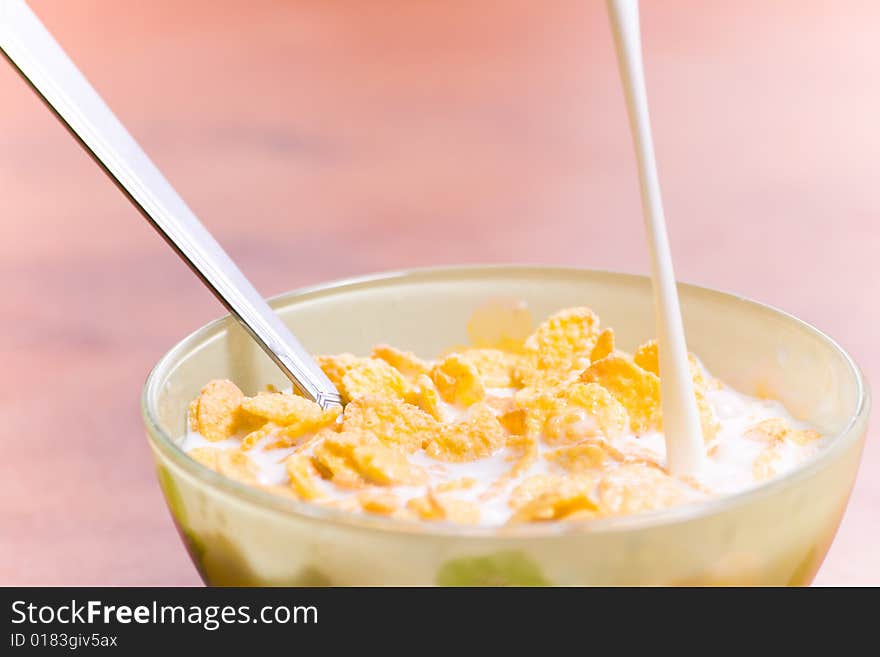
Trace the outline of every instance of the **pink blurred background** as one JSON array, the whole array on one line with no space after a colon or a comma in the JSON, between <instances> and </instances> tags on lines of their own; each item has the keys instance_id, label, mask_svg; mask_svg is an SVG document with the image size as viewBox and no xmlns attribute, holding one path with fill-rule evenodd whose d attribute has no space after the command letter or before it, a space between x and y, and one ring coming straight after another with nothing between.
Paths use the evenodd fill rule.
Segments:
<instances>
[{"instance_id":1,"label":"pink blurred background","mask_svg":"<svg viewBox=\"0 0 880 657\"><path fill-rule=\"evenodd\" d=\"M310 2L220 1L121 3L110 0L33 1L32 6L186 199L265 295L338 277L403 267L466 262L536 262L648 272L634 163L604 4L596 0L479 2L315 0ZM0 260L3 307L0 400L4 468L0 481L0 584L185 585L198 583L161 500L139 421L138 395L149 368L176 340L223 311L5 65L0 65ZM673 252L679 279L737 292L781 307L824 329L851 351L873 381L880 372L878 337L880 179L880 4L866 0L706 3L695 0L641 3L649 94ZM879 584L880 448L871 437L848 513L817 584Z\"/></svg>"}]
</instances>

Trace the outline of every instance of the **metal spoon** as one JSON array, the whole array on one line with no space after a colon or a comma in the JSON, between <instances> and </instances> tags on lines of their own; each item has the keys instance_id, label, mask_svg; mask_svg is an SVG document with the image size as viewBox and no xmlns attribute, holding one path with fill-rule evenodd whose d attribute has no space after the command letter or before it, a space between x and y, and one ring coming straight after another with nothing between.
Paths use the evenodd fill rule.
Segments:
<instances>
[{"instance_id":1,"label":"metal spoon","mask_svg":"<svg viewBox=\"0 0 880 657\"><path fill-rule=\"evenodd\" d=\"M323 407L342 403L339 393L314 360L277 316L147 156L23 0L0 0L0 51L132 203L235 317L290 379L297 390Z\"/></svg>"}]
</instances>

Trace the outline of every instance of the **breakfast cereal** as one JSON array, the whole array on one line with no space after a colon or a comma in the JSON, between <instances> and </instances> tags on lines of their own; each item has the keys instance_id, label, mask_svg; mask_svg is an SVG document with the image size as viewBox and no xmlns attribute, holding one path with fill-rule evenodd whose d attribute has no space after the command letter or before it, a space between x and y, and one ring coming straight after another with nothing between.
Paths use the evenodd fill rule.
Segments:
<instances>
[{"instance_id":1,"label":"breakfast cereal","mask_svg":"<svg viewBox=\"0 0 880 657\"><path fill-rule=\"evenodd\" d=\"M432 361L389 345L377 345L368 358L344 354L317 357L318 363L341 392L345 406L326 409L292 392L269 389L248 396L230 381L210 381L191 404L183 450L202 465L242 483L318 505L415 521L495 525L558 521L579 522L649 511L698 501L755 486L791 468L818 452L828 439L790 415L779 402L742 395L712 377L695 356L689 357L707 461L697 477L675 478L666 471L657 343L649 340L630 354L618 349L612 328L601 328L598 316L586 307L563 309L528 333L528 311L521 305L504 311L513 329L494 330L489 316L476 314L467 327L474 345L452 349Z\"/></svg>"}]
</instances>

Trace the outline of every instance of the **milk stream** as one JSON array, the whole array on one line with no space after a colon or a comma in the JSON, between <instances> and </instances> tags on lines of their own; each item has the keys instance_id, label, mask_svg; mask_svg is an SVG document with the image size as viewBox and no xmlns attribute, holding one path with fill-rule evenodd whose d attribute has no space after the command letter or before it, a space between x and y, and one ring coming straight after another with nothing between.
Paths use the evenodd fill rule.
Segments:
<instances>
[{"instance_id":1,"label":"milk stream","mask_svg":"<svg viewBox=\"0 0 880 657\"><path fill-rule=\"evenodd\" d=\"M665 221L653 147L642 60L638 0L608 0L608 8L615 40L618 61L637 158L644 219L650 255L661 379L661 397L666 433L666 450L669 456L669 471L676 475L697 475L703 466L703 457L701 427L689 367L686 345Z\"/></svg>"}]
</instances>

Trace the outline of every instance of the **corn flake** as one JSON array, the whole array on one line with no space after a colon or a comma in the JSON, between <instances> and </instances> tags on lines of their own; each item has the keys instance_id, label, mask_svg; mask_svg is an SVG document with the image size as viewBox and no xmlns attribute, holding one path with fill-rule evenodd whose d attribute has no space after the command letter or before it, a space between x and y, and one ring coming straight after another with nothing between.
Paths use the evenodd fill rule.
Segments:
<instances>
[{"instance_id":1,"label":"corn flake","mask_svg":"<svg viewBox=\"0 0 880 657\"><path fill-rule=\"evenodd\" d=\"M355 446L351 453L351 457L356 469L367 482L382 486L401 485L420 485L426 483L428 479L427 473L423 469L409 461L406 455L397 450L386 446L378 442L368 442Z\"/></svg>"},{"instance_id":2,"label":"corn flake","mask_svg":"<svg viewBox=\"0 0 880 657\"><path fill-rule=\"evenodd\" d=\"M582 474L563 478L555 477L527 480L524 484L532 483L525 490L515 491L511 498L515 510L509 523L536 522L569 519L584 519L599 516L599 507L595 498L596 477Z\"/></svg>"},{"instance_id":3,"label":"corn flake","mask_svg":"<svg viewBox=\"0 0 880 657\"><path fill-rule=\"evenodd\" d=\"M525 404L524 408L525 412L524 429L523 435L533 438L541 437L545 433L545 428L549 419L564 412L566 408L566 402L559 398L548 393L530 398Z\"/></svg>"},{"instance_id":4,"label":"corn flake","mask_svg":"<svg viewBox=\"0 0 880 657\"><path fill-rule=\"evenodd\" d=\"M644 369L660 376L659 359L659 350L657 340L651 340L638 347L633 357L634 362ZM705 370L700 362L693 354L689 353L688 356L690 371L694 385L699 389L716 389L720 385L717 381L706 376Z\"/></svg>"},{"instance_id":5,"label":"corn flake","mask_svg":"<svg viewBox=\"0 0 880 657\"><path fill-rule=\"evenodd\" d=\"M250 432L243 437L239 448L243 451L247 451L253 448L264 439L275 433L281 427L272 422L267 422L261 426L261 427Z\"/></svg>"},{"instance_id":6,"label":"corn flake","mask_svg":"<svg viewBox=\"0 0 880 657\"><path fill-rule=\"evenodd\" d=\"M443 521L464 524L474 524L480 521L480 510L474 503L464 500L436 495L433 491L429 491L427 495L410 499L407 503L407 508L424 520Z\"/></svg>"},{"instance_id":7,"label":"corn flake","mask_svg":"<svg viewBox=\"0 0 880 657\"><path fill-rule=\"evenodd\" d=\"M206 439L212 442L224 440L235 434L238 428L241 405L244 396L240 389L233 383L227 380L215 380L208 383L202 390L195 403L195 423L199 433Z\"/></svg>"},{"instance_id":8,"label":"corn flake","mask_svg":"<svg viewBox=\"0 0 880 657\"><path fill-rule=\"evenodd\" d=\"M785 437L790 441L800 446L804 446L821 438L821 434L814 430L807 429L807 430L793 430Z\"/></svg>"},{"instance_id":9,"label":"corn flake","mask_svg":"<svg viewBox=\"0 0 880 657\"><path fill-rule=\"evenodd\" d=\"M753 476L755 480L760 482L768 480L776 475L776 469L775 462L781 459L781 455L776 447L771 445L764 448L760 454L756 458L753 463L752 470Z\"/></svg>"},{"instance_id":10,"label":"corn flake","mask_svg":"<svg viewBox=\"0 0 880 657\"><path fill-rule=\"evenodd\" d=\"M563 482L564 478L558 475L538 474L529 477L522 481L512 490L508 500L508 504L512 509L517 509L527 504L545 492L552 490Z\"/></svg>"},{"instance_id":11,"label":"corn flake","mask_svg":"<svg viewBox=\"0 0 880 657\"><path fill-rule=\"evenodd\" d=\"M514 408L498 415L499 421L502 425L510 434L517 435L526 435L527 431L527 424L528 412L526 408Z\"/></svg>"},{"instance_id":12,"label":"corn flake","mask_svg":"<svg viewBox=\"0 0 880 657\"><path fill-rule=\"evenodd\" d=\"M384 486L393 485L418 485L426 482L427 474L419 467L411 463L404 453L383 444L373 435L343 432L324 435L322 444L315 448L314 456L318 463L331 472L331 478L335 483L338 477L349 483L349 487L360 487L368 483Z\"/></svg>"},{"instance_id":13,"label":"corn flake","mask_svg":"<svg viewBox=\"0 0 880 657\"><path fill-rule=\"evenodd\" d=\"M593 439L584 442L554 450L545 454L545 458L570 473L575 474L587 471L608 469L612 463L622 461L622 454L602 440Z\"/></svg>"},{"instance_id":14,"label":"corn flake","mask_svg":"<svg viewBox=\"0 0 880 657\"><path fill-rule=\"evenodd\" d=\"M350 353L342 353L335 355L321 355L316 357L316 361L329 379L339 390L342 386L342 378L348 370L362 360Z\"/></svg>"},{"instance_id":15,"label":"corn flake","mask_svg":"<svg viewBox=\"0 0 880 657\"><path fill-rule=\"evenodd\" d=\"M458 354L451 354L438 363L432 370L432 379L441 398L449 403L466 407L482 400L485 396L485 389L475 365Z\"/></svg>"},{"instance_id":16,"label":"corn flake","mask_svg":"<svg viewBox=\"0 0 880 657\"><path fill-rule=\"evenodd\" d=\"M308 432L313 432L331 424L335 421L341 410L338 406L334 405L327 409L323 409L316 403L294 394L286 393L260 393L253 397L245 398L242 402L242 409L248 413L283 428L279 435L293 444L297 438Z\"/></svg>"},{"instance_id":17,"label":"corn flake","mask_svg":"<svg viewBox=\"0 0 880 657\"><path fill-rule=\"evenodd\" d=\"M484 404L477 403L470 407L467 419L459 422L439 424L425 448L426 453L433 458L444 461L455 462L469 461L488 456L504 445L506 433L503 427L491 409Z\"/></svg>"},{"instance_id":18,"label":"corn flake","mask_svg":"<svg viewBox=\"0 0 880 657\"><path fill-rule=\"evenodd\" d=\"M699 387L695 387L695 391L697 408L700 419L703 438L705 443L712 442L720 429L720 424L712 407L704 391Z\"/></svg>"},{"instance_id":19,"label":"corn flake","mask_svg":"<svg viewBox=\"0 0 880 657\"><path fill-rule=\"evenodd\" d=\"M411 392L410 385L400 372L383 360L375 359L361 359L348 369L342 377L340 391L345 399L349 401L368 396L376 396L401 399L405 399Z\"/></svg>"},{"instance_id":20,"label":"corn flake","mask_svg":"<svg viewBox=\"0 0 880 657\"><path fill-rule=\"evenodd\" d=\"M658 344L656 340L651 340L639 346L633 355L633 359L636 364L642 368L658 376L660 375L658 349Z\"/></svg>"},{"instance_id":21,"label":"corn flake","mask_svg":"<svg viewBox=\"0 0 880 657\"><path fill-rule=\"evenodd\" d=\"M483 386L490 388L503 388L513 385L516 367L521 359L517 355L497 349L481 348L483 349L468 349L460 354L464 359L475 367L479 378Z\"/></svg>"},{"instance_id":22,"label":"corn flake","mask_svg":"<svg viewBox=\"0 0 880 657\"><path fill-rule=\"evenodd\" d=\"M428 375L420 375L415 382L415 388L409 401L439 421L444 420L444 415L440 398L432 380Z\"/></svg>"},{"instance_id":23,"label":"corn flake","mask_svg":"<svg viewBox=\"0 0 880 657\"><path fill-rule=\"evenodd\" d=\"M781 418L772 418L760 422L746 430L745 436L753 440L774 444L783 442L790 429L788 423Z\"/></svg>"},{"instance_id":24,"label":"corn flake","mask_svg":"<svg viewBox=\"0 0 880 657\"><path fill-rule=\"evenodd\" d=\"M478 482L478 480L472 477L462 477L462 478L439 483L434 488L435 492L440 493L455 491L466 490L473 488Z\"/></svg>"},{"instance_id":25,"label":"corn flake","mask_svg":"<svg viewBox=\"0 0 880 657\"><path fill-rule=\"evenodd\" d=\"M326 429L319 433L321 440L313 450L312 461L320 475L324 478L343 488L365 488L365 481L356 468L351 455L355 446L359 441L351 435L341 434Z\"/></svg>"},{"instance_id":26,"label":"corn flake","mask_svg":"<svg viewBox=\"0 0 880 657\"><path fill-rule=\"evenodd\" d=\"M564 390L562 396L569 406L584 409L587 413L589 418L593 419L600 433L608 438L615 438L626 430L629 420L626 408L605 388L598 384L592 383L577 383Z\"/></svg>"},{"instance_id":27,"label":"corn flake","mask_svg":"<svg viewBox=\"0 0 880 657\"><path fill-rule=\"evenodd\" d=\"M748 438L766 443L771 446L788 441L798 445L804 446L820 438L820 434L813 430L800 430L792 428L787 421L781 418L771 418L760 422L749 428L744 435Z\"/></svg>"},{"instance_id":28,"label":"corn flake","mask_svg":"<svg viewBox=\"0 0 880 657\"><path fill-rule=\"evenodd\" d=\"M595 345L590 353L590 361L594 362L614 352L615 346L614 330L610 328L605 328L597 337Z\"/></svg>"},{"instance_id":29,"label":"corn flake","mask_svg":"<svg viewBox=\"0 0 880 657\"><path fill-rule=\"evenodd\" d=\"M383 515L391 515L400 509L400 499L393 493L386 490L368 490L358 494L357 499L363 511L374 514Z\"/></svg>"},{"instance_id":30,"label":"corn flake","mask_svg":"<svg viewBox=\"0 0 880 657\"><path fill-rule=\"evenodd\" d=\"M600 504L603 514L618 515L630 514L663 508L679 503L685 499L683 485L657 468L643 464L625 464L605 474L599 483L599 492Z\"/></svg>"},{"instance_id":31,"label":"corn flake","mask_svg":"<svg viewBox=\"0 0 880 657\"><path fill-rule=\"evenodd\" d=\"M216 471L228 477L244 483L253 484L257 483L257 478L258 470L256 466L247 455L239 450L219 450L216 459Z\"/></svg>"},{"instance_id":32,"label":"corn flake","mask_svg":"<svg viewBox=\"0 0 880 657\"><path fill-rule=\"evenodd\" d=\"M260 392L255 397L245 397L240 404L244 410L251 414L283 426L297 421L304 417L321 416L321 409L319 405L298 395L287 393Z\"/></svg>"},{"instance_id":33,"label":"corn flake","mask_svg":"<svg viewBox=\"0 0 880 657\"><path fill-rule=\"evenodd\" d=\"M548 417L544 426L544 436L547 443L552 445L578 442L586 436L593 436L601 433L597 423L594 418L587 414L586 409L565 406L558 412Z\"/></svg>"},{"instance_id":34,"label":"corn flake","mask_svg":"<svg viewBox=\"0 0 880 657\"><path fill-rule=\"evenodd\" d=\"M187 425L189 430L193 432L199 432L198 419L198 404L199 400L198 397L189 402L187 417Z\"/></svg>"},{"instance_id":35,"label":"corn flake","mask_svg":"<svg viewBox=\"0 0 880 657\"><path fill-rule=\"evenodd\" d=\"M194 448L188 451L187 455L202 465L212 470L217 470L217 456L222 450L212 447L205 447Z\"/></svg>"},{"instance_id":36,"label":"corn flake","mask_svg":"<svg viewBox=\"0 0 880 657\"><path fill-rule=\"evenodd\" d=\"M310 458L302 454L291 454L285 461L285 468L290 480L290 486L296 494L299 499L306 500L312 500L319 499L322 495L316 481L319 476L318 472Z\"/></svg>"},{"instance_id":37,"label":"corn flake","mask_svg":"<svg viewBox=\"0 0 880 657\"><path fill-rule=\"evenodd\" d=\"M568 371L585 367L589 364L589 357L597 341L599 333L599 318L589 309L584 307L567 309L557 313L541 324L535 332L525 342L526 351L534 357L537 368L543 370L559 370Z\"/></svg>"},{"instance_id":38,"label":"corn flake","mask_svg":"<svg viewBox=\"0 0 880 657\"><path fill-rule=\"evenodd\" d=\"M426 375L430 373L431 367L427 362L422 360L412 353L408 351L400 350L388 345L383 344L375 347L372 352L373 359L380 359L386 362L397 370L403 375L409 379L413 380L417 378L421 375Z\"/></svg>"},{"instance_id":39,"label":"corn flake","mask_svg":"<svg viewBox=\"0 0 880 657\"><path fill-rule=\"evenodd\" d=\"M606 390L597 384L576 383L561 390L558 394L550 393L518 399L524 408L524 434L533 437L543 435L547 443L556 444L576 442L586 437L600 435L615 437L627 428L628 420L625 408ZM501 417L512 426L515 421L520 421L520 416L514 412Z\"/></svg>"},{"instance_id":40,"label":"corn flake","mask_svg":"<svg viewBox=\"0 0 880 657\"><path fill-rule=\"evenodd\" d=\"M582 381L588 383L597 383L609 391L625 408L629 417L631 430L637 434L659 429L661 425L660 382L656 375L638 366L632 361L622 355L612 354L592 364L581 376Z\"/></svg>"},{"instance_id":41,"label":"corn flake","mask_svg":"<svg viewBox=\"0 0 880 657\"><path fill-rule=\"evenodd\" d=\"M396 399L373 397L369 397L351 401L345 408L342 424L343 430L348 432L373 434L384 445L395 446L410 454L422 447L429 437L438 431L439 423L432 417L414 405Z\"/></svg>"}]
</instances>

